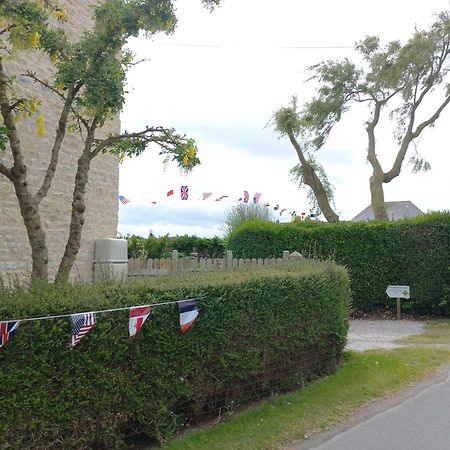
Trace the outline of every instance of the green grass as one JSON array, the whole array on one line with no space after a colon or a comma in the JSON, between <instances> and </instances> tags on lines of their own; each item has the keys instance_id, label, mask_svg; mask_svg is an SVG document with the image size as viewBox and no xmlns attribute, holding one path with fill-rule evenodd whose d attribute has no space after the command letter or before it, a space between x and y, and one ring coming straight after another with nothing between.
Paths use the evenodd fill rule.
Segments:
<instances>
[{"instance_id":1,"label":"green grass","mask_svg":"<svg viewBox=\"0 0 450 450\"><path fill-rule=\"evenodd\" d=\"M298 391L267 400L214 426L181 437L168 444L165 448L171 450L192 449L211 450L220 449L233 450L280 449L315 432L342 421L348 415L373 400L396 392L429 374L444 362L450 360L450 349L426 348L402 348L389 351L371 351L363 353L347 353L342 367L334 374L313 383ZM429 329L430 334L434 328L432 324ZM450 330L448 322L444 328Z\"/></svg>"},{"instance_id":2,"label":"green grass","mask_svg":"<svg viewBox=\"0 0 450 450\"><path fill-rule=\"evenodd\" d=\"M427 323L424 331L422 334L400 339L396 341L404 345L413 346L449 346L450 349L450 320L435 320Z\"/></svg>"}]
</instances>

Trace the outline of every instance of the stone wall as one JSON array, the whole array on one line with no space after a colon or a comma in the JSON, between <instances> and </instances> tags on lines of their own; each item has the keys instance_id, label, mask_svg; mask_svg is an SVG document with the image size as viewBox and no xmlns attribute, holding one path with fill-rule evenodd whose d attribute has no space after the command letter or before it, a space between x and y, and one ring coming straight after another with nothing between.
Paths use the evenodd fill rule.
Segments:
<instances>
[{"instance_id":1,"label":"stone wall","mask_svg":"<svg viewBox=\"0 0 450 450\"><path fill-rule=\"evenodd\" d=\"M47 57L36 52L29 52L12 61L3 61L8 72L17 74L21 92L26 95L31 93L42 100L41 110L45 118L45 134L38 138L35 119L19 122L18 127L29 173L29 180L34 192L39 188L49 161L50 153L61 108L61 104L58 97L40 88L20 75L25 67L32 68L42 78L51 80L52 68ZM86 211L82 245L71 278L86 280L92 279L92 262L94 255L94 240L101 238L116 237L118 214L117 196L119 171L117 158L109 155L102 155L95 158L92 163L86 200ZM57 171L49 193L40 206L41 219L46 232L50 263L49 268L51 278L55 275L68 237L72 197L77 160L81 152L82 141L77 133L68 133L64 142ZM0 175L0 275L4 278L10 275L24 277L31 272L31 251L12 185L7 179ZM67 8L69 20L65 27L73 40L92 24L90 5L93 0L64 0L59 2ZM118 118L105 125L103 133L120 130L120 123ZM0 161L11 167L11 158L8 149L5 154L0 154Z\"/></svg>"}]
</instances>

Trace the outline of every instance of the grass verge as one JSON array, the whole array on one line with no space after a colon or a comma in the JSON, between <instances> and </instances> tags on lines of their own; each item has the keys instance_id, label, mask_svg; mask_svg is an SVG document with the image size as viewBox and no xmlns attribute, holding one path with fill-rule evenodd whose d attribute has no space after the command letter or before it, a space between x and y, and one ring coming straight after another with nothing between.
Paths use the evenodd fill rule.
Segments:
<instances>
[{"instance_id":1,"label":"grass verge","mask_svg":"<svg viewBox=\"0 0 450 450\"><path fill-rule=\"evenodd\" d=\"M429 374L443 363L450 360L450 349L428 348L403 348L387 351L374 350L362 353L347 353L342 367L334 374L310 384L301 390L270 399L241 413L231 416L227 420L205 430L195 431L168 444L165 448L171 450L202 449L214 450L222 449L231 450L282 449L294 441L303 439L315 432L340 422L344 418L362 406L377 398L389 395L404 388Z\"/></svg>"},{"instance_id":2,"label":"grass verge","mask_svg":"<svg viewBox=\"0 0 450 450\"><path fill-rule=\"evenodd\" d=\"M450 347L450 320L434 320L427 322L424 332L418 335L411 336L397 340L396 342L405 345L417 347L420 346Z\"/></svg>"}]
</instances>

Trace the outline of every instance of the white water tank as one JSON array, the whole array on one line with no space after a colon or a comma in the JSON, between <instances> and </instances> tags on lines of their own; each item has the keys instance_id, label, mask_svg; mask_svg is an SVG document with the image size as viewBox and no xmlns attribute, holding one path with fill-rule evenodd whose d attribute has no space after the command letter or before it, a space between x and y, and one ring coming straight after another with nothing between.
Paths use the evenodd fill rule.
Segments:
<instances>
[{"instance_id":1,"label":"white water tank","mask_svg":"<svg viewBox=\"0 0 450 450\"><path fill-rule=\"evenodd\" d=\"M128 257L127 240L123 239L100 239L95 241L94 277L94 281L101 281L111 279L119 279L126 280L128 273Z\"/></svg>"}]
</instances>

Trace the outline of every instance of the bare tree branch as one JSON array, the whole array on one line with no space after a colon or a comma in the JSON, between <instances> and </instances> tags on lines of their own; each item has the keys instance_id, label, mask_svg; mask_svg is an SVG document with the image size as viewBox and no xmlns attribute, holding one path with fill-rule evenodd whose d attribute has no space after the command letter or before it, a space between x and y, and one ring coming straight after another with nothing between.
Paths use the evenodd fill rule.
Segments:
<instances>
[{"instance_id":1,"label":"bare tree branch","mask_svg":"<svg viewBox=\"0 0 450 450\"><path fill-rule=\"evenodd\" d=\"M60 151L66 132L69 114L72 108L73 101L80 87L76 87L68 90L68 92L63 109L60 116L55 138L51 153L51 157L45 175L42 185L34 197L35 201L38 205L47 194L49 190L57 168Z\"/></svg>"},{"instance_id":2,"label":"bare tree branch","mask_svg":"<svg viewBox=\"0 0 450 450\"><path fill-rule=\"evenodd\" d=\"M12 182L13 180L13 178L9 169L2 163L0 163L0 174L4 175L7 178Z\"/></svg>"}]
</instances>

